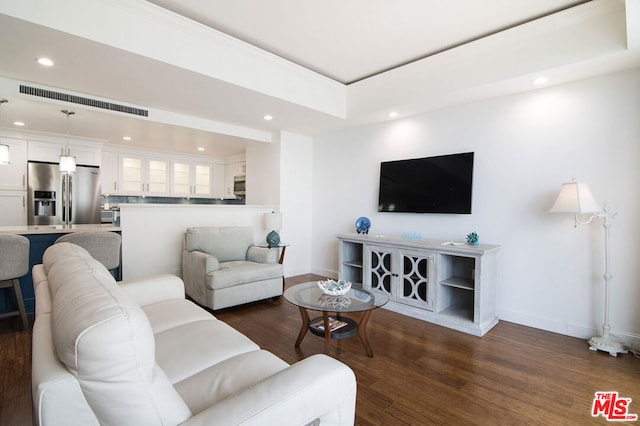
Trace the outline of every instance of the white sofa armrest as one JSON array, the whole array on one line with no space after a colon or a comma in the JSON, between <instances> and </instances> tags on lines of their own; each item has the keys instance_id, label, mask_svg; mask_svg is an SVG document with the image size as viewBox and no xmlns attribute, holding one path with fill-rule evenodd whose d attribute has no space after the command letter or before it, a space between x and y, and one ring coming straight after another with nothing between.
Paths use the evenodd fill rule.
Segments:
<instances>
[{"instance_id":1,"label":"white sofa armrest","mask_svg":"<svg viewBox=\"0 0 640 426\"><path fill-rule=\"evenodd\" d=\"M33 425L44 425L62 426L70 424L70 418L77 425L98 425L99 423L85 399L78 381L66 368L59 359L53 341L51 313L37 314L33 327L33 338L31 384L34 412Z\"/></svg>"},{"instance_id":2,"label":"white sofa armrest","mask_svg":"<svg viewBox=\"0 0 640 426\"><path fill-rule=\"evenodd\" d=\"M340 425L353 425L355 414L356 382L354 373L348 366L326 355L314 355L299 362L240 393L236 394L201 412L182 424L187 425L237 424L250 425L263 425L278 424L279 426L308 424L319 417L321 424Z\"/></svg>"},{"instance_id":3,"label":"white sofa armrest","mask_svg":"<svg viewBox=\"0 0 640 426\"><path fill-rule=\"evenodd\" d=\"M278 259L278 250L266 247L250 246L247 251L247 260L258 263L276 263Z\"/></svg>"},{"instance_id":4,"label":"white sofa armrest","mask_svg":"<svg viewBox=\"0 0 640 426\"><path fill-rule=\"evenodd\" d=\"M167 274L163 274L144 278L118 282L118 285L125 290L128 295L140 306L144 306L163 301L174 299L185 299L185 294L184 285L181 279L173 275Z\"/></svg>"}]
</instances>

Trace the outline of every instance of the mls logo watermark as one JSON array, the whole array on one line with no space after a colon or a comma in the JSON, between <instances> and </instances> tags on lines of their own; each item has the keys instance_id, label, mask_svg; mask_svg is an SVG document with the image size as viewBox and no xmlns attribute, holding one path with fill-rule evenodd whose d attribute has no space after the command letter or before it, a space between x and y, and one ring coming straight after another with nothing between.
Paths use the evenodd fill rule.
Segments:
<instances>
[{"instance_id":1,"label":"mls logo watermark","mask_svg":"<svg viewBox=\"0 0 640 426\"><path fill-rule=\"evenodd\" d=\"M601 415L609 421L634 421L638 419L638 415L629 413L629 406L632 402L632 398L619 397L618 392L596 392L593 402L591 414L593 417L597 417Z\"/></svg>"}]
</instances>

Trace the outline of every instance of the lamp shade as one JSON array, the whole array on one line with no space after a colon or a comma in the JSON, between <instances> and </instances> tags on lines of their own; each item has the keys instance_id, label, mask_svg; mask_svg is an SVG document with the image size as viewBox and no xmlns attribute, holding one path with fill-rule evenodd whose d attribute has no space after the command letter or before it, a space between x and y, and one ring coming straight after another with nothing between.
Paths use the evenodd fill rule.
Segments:
<instances>
[{"instance_id":1,"label":"lamp shade","mask_svg":"<svg viewBox=\"0 0 640 426\"><path fill-rule=\"evenodd\" d=\"M5 144L0 144L0 165L8 165L10 162L9 150L9 146Z\"/></svg>"},{"instance_id":2,"label":"lamp shade","mask_svg":"<svg viewBox=\"0 0 640 426\"><path fill-rule=\"evenodd\" d=\"M552 213L573 213L577 214L584 213L592 213L601 212L602 208L594 198L587 184L578 182L574 178L572 182L562 184L560 192L549 212Z\"/></svg>"},{"instance_id":3,"label":"lamp shade","mask_svg":"<svg viewBox=\"0 0 640 426\"><path fill-rule=\"evenodd\" d=\"M267 230L280 230L282 226L282 217L281 213L273 212L269 213L264 213L264 228Z\"/></svg>"},{"instance_id":4,"label":"lamp shade","mask_svg":"<svg viewBox=\"0 0 640 426\"><path fill-rule=\"evenodd\" d=\"M59 168L60 172L67 173L75 173L76 169L76 161L74 156L68 155L61 155L59 158Z\"/></svg>"}]
</instances>

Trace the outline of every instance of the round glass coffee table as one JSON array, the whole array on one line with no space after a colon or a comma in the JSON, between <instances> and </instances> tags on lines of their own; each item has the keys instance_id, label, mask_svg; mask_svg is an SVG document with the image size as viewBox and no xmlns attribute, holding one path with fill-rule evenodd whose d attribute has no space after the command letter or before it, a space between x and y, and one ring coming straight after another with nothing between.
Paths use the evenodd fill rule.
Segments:
<instances>
[{"instance_id":1,"label":"round glass coffee table","mask_svg":"<svg viewBox=\"0 0 640 426\"><path fill-rule=\"evenodd\" d=\"M341 296L333 296L324 294L315 281L292 286L283 293L286 300L299 308L302 319L302 325L294 347L299 347L308 330L313 334L324 338L324 353L328 355L331 339L341 339L358 335L368 356L373 358L373 353L366 335L366 326L369 320L372 310L383 306L390 300L385 293L373 290L366 290L359 288L352 288L345 294ZM363 312L359 322L341 314ZM308 310L323 312L322 316L310 319ZM329 314L335 312L335 316Z\"/></svg>"}]
</instances>

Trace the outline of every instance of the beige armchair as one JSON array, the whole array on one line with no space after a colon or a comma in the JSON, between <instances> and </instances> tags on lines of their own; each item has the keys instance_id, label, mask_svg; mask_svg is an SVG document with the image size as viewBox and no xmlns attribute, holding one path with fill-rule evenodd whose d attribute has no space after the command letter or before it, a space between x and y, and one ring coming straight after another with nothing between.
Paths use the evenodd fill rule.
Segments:
<instances>
[{"instance_id":1,"label":"beige armchair","mask_svg":"<svg viewBox=\"0 0 640 426\"><path fill-rule=\"evenodd\" d=\"M198 227L187 229L184 236L184 246L182 260L182 273L187 295L199 304L215 310L247 303L282 296L283 267L278 262L278 249L254 246L254 231L249 227Z\"/></svg>"}]
</instances>

